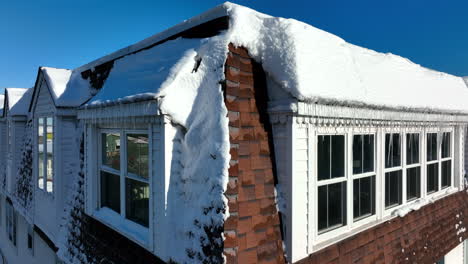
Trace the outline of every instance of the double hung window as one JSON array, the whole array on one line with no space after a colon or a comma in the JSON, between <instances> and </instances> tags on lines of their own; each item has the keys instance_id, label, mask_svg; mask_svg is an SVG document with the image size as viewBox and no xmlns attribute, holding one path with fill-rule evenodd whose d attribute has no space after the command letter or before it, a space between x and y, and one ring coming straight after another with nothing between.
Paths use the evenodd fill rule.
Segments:
<instances>
[{"instance_id":1,"label":"double hung window","mask_svg":"<svg viewBox=\"0 0 468 264\"><path fill-rule=\"evenodd\" d=\"M427 151L427 193L431 193L436 192L441 188L445 188L451 186L452 170L452 157L451 136L451 132L444 132L440 133L426 133L427 143L426 147Z\"/></svg>"},{"instance_id":2,"label":"double hung window","mask_svg":"<svg viewBox=\"0 0 468 264\"><path fill-rule=\"evenodd\" d=\"M54 192L53 191L53 182L54 172L53 168L54 164L54 119L51 117L39 117L37 124L37 153L38 175L38 188L45 190L50 193Z\"/></svg>"},{"instance_id":3,"label":"double hung window","mask_svg":"<svg viewBox=\"0 0 468 264\"><path fill-rule=\"evenodd\" d=\"M319 233L324 232L346 225L346 188L345 161L345 156L346 144L344 135L319 135L317 147L318 153L318 161L317 165L318 177L318 229Z\"/></svg>"},{"instance_id":4,"label":"double hung window","mask_svg":"<svg viewBox=\"0 0 468 264\"><path fill-rule=\"evenodd\" d=\"M99 168L100 180L100 208L105 207L110 209L119 214L124 218L145 227L149 227L149 200L150 196L149 171L149 138L146 131L114 130L109 131L102 131L100 134L100 164Z\"/></svg>"}]
</instances>

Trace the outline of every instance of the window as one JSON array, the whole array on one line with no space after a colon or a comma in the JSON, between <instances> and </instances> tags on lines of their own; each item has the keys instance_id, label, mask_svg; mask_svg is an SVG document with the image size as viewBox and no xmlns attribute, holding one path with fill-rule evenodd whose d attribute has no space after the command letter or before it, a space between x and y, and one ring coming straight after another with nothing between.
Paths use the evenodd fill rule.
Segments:
<instances>
[{"instance_id":1,"label":"window","mask_svg":"<svg viewBox=\"0 0 468 264\"><path fill-rule=\"evenodd\" d=\"M38 155L37 159L38 163L38 188L45 190L50 193L54 192L53 191L53 177L54 173L53 169L54 161L53 157L54 151L54 119L51 117L39 117L37 125L38 130L37 133L37 151Z\"/></svg>"},{"instance_id":2,"label":"window","mask_svg":"<svg viewBox=\"0 0 468 264\"><path fill-rule=\"evenodd\" d=\"M396 133L389 133L385 135L385 170L384 168L385 176L385 208L390 208L402 204L402 177L401 154L401 138L400 134Z\"/></svg>"},{"instance_id":3,"label":"window","mask_svg":"<svg viewBox=\"0 0 468 264\"><path fill-rule=\"evenodd\" d=\"M436 192L441 188L445 188L451 186L452 170L452 157L451 136L451 132L444 132L440 133L426 133L427 141L427 193L431 193Z\"/></svg>"},{"instance_id":4,"label":"window","mask_svg":"<svg viewBox=\"0 0 468 264\"><path fill-rule=\"evenodd\" d=\"M345 165L345 135L319 135L317 147L318 195L318 231L321 233L346 225L346 188Z\"/></svg>"},{"instance_id":5,"label":"window","mask_svg":"<svg viewBox=\"0 0 468 264\"><path fill-rule=\"evenodd\" d=\"M6 203L6 232L8 239L12 242L14 246L16 246L16 242L17 224L17 216L12 204L11 201L7 200Z\"/></svg>"},{"instance_id":6,"label":"window","mask_svg":"<svg viewBox=\"0 0 468 264\"><path fill-rule=\"evenodd\" d=\"M443 134L442 132L441 154L441 184L442 188L443 188L451 186L451 173L452 169L451 152L451 133L449 132L444 132Z\"/></svg>"},{"instance_id":7,"label":"window","mask_svg":"<svg viewBox=\"0 0 468 264\"><path fill-rule=\"evenodd\" d=\"M375 215L375 181L374 150L375 143L373 134L368 134L364 135L354 135L353 138L353 216L356 221L370 215Z\"/></svg>"},{"instance_id":8,"label":"window","mask_svg":"<svg viewBox=\"0 0 468 264\"><path fill-rule=\"evenodd\" d=\"M131 131L119 130L117 131L105 131L101 132L101 162L99 167L100 173L100 207L105 207L110 209L119 214L124 218L128 219L145 227L149 227L149 200L150 196L149 183L149 141L148 134L143 131Z\"/></svg>"},{"instance_id":9,"label":"window","mask_svg":"<svg viewBox=\"0 0 468 264\"><path fill-rule=\"evenodd\" d=\"M406 135L406 190L407 202L421 197L421 181L420 177L421 173L420 164L420 133L410 133Z\"/></svg>"}]
</instances>

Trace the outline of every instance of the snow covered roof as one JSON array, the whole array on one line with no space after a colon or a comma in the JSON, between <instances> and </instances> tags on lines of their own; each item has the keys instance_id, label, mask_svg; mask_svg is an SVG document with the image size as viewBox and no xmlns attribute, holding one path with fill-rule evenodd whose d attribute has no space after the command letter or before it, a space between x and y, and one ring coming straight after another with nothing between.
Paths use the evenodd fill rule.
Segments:
<instances>
[{"instance_id":1,"label":"snow covered roof","mask_svg":"<svg viewBox=\"0 0 468 264\"><path fill-rule=\"evenodd\" d=\"M8 106L8 109L4 109L4 111L7 111L11 116L28 115L28 109L32 94L33 89L23 88L5 88L6 105Z\"/></svg>"},{"instance_id":2,"label":"snow covered roof","mask_svg":"<svg viewBox=\"0 0 468 264\"><path fill-rule=\"evenodd\" d=\"M82 78L80 72L66 69L53 68L49 67L40 67L40 70L44 76L55 104L58 107L77 107L81 105L85 102L92 97L91 92L91 88L89 82Z\"/></svg>"},{"instance_id":3,"label":"snow covered roof","mask_svg":"<svg viewBox=\"0 0 468 264\"><path fill-rule=\"evenodd\" d=\"M87 105L148 99L165 96L171 92L166 88L176 83L190 88L180 90L176 88L179 100L184 100L183 94L190 94L198 89L191 83L205 77L192 73L196 60L201 59L201 65L208 61L213 61L213 70L222 70L229 43L247 48L251 56L262 65L267 75L292 97L298 100L317 103L366 106L457 113L468 113L468 89L463 78L425 68L397 55L380 53L353 45L336 36L296 20L274 17L259 13L251 9L231 3L225 3L191 20L186 21L176 27L112 54L81 68L81 69L130 53L176 32L181 28L185 29L207 20L222 16L228 16L230 20L229 30L218 35L205 39L180 39L172 40L143 51L116 60L109 76L100 92Z\"/></svg>"}]
</instances>

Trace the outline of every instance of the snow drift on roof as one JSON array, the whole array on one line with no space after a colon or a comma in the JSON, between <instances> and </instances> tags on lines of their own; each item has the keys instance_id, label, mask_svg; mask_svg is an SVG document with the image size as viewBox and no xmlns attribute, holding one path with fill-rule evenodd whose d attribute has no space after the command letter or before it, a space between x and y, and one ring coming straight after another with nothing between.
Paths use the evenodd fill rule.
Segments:
<instances>
[{"instance_id":1,"label":"snow drift on roof","mask_svg":"<svg viewBox=\"0 0 468 264\"><path fill-rule=\"evenodd\" d=\"M4 104L4 100L5 98L4 94L0 94L0 111L3 113Z\"/></svg>"},{"instance_id":2,"label":"snow drift on roof","mask_svg":"<svg viewBox=\"0 0 468 264\"><path fill-rule=\"evenodd\" d=\"M83 79L79 72L66 69L62 69L47 67L40 67L48 84L53 98L56 106L59 107L77 107L81 105L88 100L91 96L91 88L88 81Z\"/></svg>"},{"instance_id":3,"label":"snow drift on roof","mask_svg":"<svg viewBox=\"0 0 468 264\"><path fill-rule=\"evenodd\" d=\"M428 109L444 112L468 112L468 90L462 78L430 70L401 57L391 54L383 54L353 45L336 36L296 20L273 17L259 13L248 8L225 2L222 6L232 22L227 34L221 34L224 42L246 47L253 58L261 64L270 77L291 95L299 100L323 103L355 104L408 109ZM105 84L106 88L92 100L92 104L125 100L134 95L153 97L157 95L165 81L177 79L178 63L186 60L188 50L195 54L202 43L198 40L176 40L164 43L146 51L131 55L117 61L115 66ZM218 65L222 65L223 54L210 53L206 55L218 59ZM210 41L218 41L219 36L204 40L204 46ZM212 12L221 16L220 7L216 7ZM210 10L203 17L210 17ZM124 73L128 68L132 73ZM151 70L150 64L156 67Z\"/></svg>"},{"instance_id":4,"label":"snow drift on roof","mask_svg":"<svg viewBox=\"0 0 468 264\"><path fill-rule=\"evenodd\" d=\"M23 115L27 115L28 113L28 109L32 94L33 89L23 88L5 88L6 92L5 93L7 98L6 99L8 102L8 108L10 109L5 109L10 113L8 114L12 116Z\"/></svg>"}]
</instances>

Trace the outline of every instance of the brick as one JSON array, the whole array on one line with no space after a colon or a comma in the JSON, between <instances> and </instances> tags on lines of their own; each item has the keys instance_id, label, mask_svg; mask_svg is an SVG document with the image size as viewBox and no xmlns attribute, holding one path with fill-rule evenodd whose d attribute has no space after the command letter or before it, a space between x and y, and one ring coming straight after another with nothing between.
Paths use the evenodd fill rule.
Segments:
<instances>
[{"instance_id":1,"label":"brick","mask_svg":"<svg viewBox=\"0 0 468 264\"><path fill-rule=\"evenodd\" d=\"M271 169L272 167L272 163L270 158L263 156L259 156L257 157L253 157L251 160L251 167L253 170L264 169Z\"/></svg>"},{"instance_id":2,"label":"brick","mask_svg":"<svg viewBox=\"0 0 468 264\"><path fill-rule=\"evenodd\" d=\"M236 127L240 127L241 122L240 121L240 113L235 111L228 111L229 126Z\"/></svg>"},{"instance_id":3,"label":"brick","mask_svg":"<svg viewBox=\"0 0 468 264\"><path fill-rule=\"evenodd\" d=\"M239 170L243 172L250 171L251 169L251 159L248 157L241 157L243 156L239 157Z\"/></svg>"},{"instance_id":4,"label":"brick","mask_svg":"<svg viewBox=\"0 0 468 264\"><path fill-rule=\"evenodd\" d=\"M255 232L250 232L246 233L246 245L247 249L248 249L252 248L257 247L258 243L257 237Z\"/></svg>"},{"instance_id":5,"label":"brick","mask_svg":"<svg viewBox=\"0 0 468 264\"><path fill-rule=\"evenodd\" d=\"M233 67L226 67L225 71L225 75L226 79L235 82L240 82L241 75L240 74L240 70Z\"/></svg>"},{"instance_id":6,"label":"brick","mask_svg":"<svg viewBox=\"0 0 468 264\"><path fill-rule=\"evenodd\" d=\"M224 225L224 229L227 230L237 230L238 224L238 216L236 215L230 215L226 221L225 221Z\"/></svg>"},{"instance_id":7,"label":"brick","mask_svg":"<svg viewBox=\"0 0 468 264\"><path fill-rule=\"evenodd\" d=\"M237 247L237 240L236 233L233 231L225 231L224 234L225 238L224 243L224 247L227 248L232 248Z\"/></svg>"},{"instance_id":8,"label":"brick","mask_svg":"<svg viewBox=\"0 0 468 264\"><path fill-rule=\"evenodd\" d=\"M237 197L233 196L228 196L228 202L229 212L231 213L238 212L238 206Z\"/></svg>"},{"instance_id":9,"label":"brick","mask_svg":"<svg viewBox=\"0 0 468 264\"><path fill-rule=\"evenodd\" d=\"M226 94L232 96L237 97L235 98L239 97L240 93L240 85L238 82L234 82L230 80L227 79L226 82Z\"/></svg>"},{"instance_id":10,"label":"brick","mask_svg":"<svg viewBox=\"0 0 468 264\"><path fill-rule=\"evenodd\" d=\"M248 72L252 72L253 68L252 61L251 59L248 59L240 57L239 60L239 67L241 71Z\"/></svg>"},{"instance_id":11,"label":"brick","mask_svg":"<svg viewBox=\"0 0 468 264\"><path fill-rule=\"evenodd\" d=\"M233 68L241 69L241 64L245 64L243 60L242 62L241 59L239 56L237 56L231 52L229 52L227 57L226 64L228 66L235 67Z\"/></svg>"},{"instance_id":12,"label":"brick","mask_svg":"<svg viewBox=\"0 0 468 264\"><path fill-rule=\"evenodd\" d=\"M231 161L232 160L238 160L238 148L230 148Z\"/></svg>"},{"instance_id":13,"label":"brick","mask_svg":"<svg viewBox=\"0 0 468 264\"><path fill-rule=\"evenodd\" d=\"M239 217L251 216L256 215L260 213L260 201L255 200L255 201L240 202L238 203L239 209Z\"/></svg>"},{"instance_id":14,"label":"brick","mask_svg":"<svg viewBox=\"0 0 468 264\"><path fill-rule=\"evenodd\" d=\"M228 170L229 177L230 176L238 176L239 174L239 167L238 163L234 163L236 164L231 164Z\"/></svg>"},{"instance_id":15,"label":"brick","mask_svg":"<svg viewBox=\"0 0 468 264\"><path fill-rule=\"evenodd\" d=\"M255 200L256 198L256 187L258 186L252 185L246 185L248 186L243 186L239 188L239 193L238 200L239 202Z\"/></svg>"},{"instance_id":16,"label":"brick","mask_svg":"<svg viewBox=\"0 0 468 264\"><path fill-rule=\"evenodd\" d=\"M251 250L247 251L239 252L238 258L239 262L239 263L246 264L255 264L258 262L256 250Z\"/></svg>"},{"instance_id":17,"label":"brick","mask_svg":"<svg viewBox=\"0 0 468 264\"><path fill-rule=\"evenodd\" d=\"M248 155L250 155L250 146L251 142L247 141L242 141L240 142L239 143L239 155L243 156Z\"/></svg>"},{"instance_id":18,"label":"brick","mask_svg":"<svg viewBox=\"0 0 468 264\"><path fill-rule=\"evenodd\" d=\"M250 58L250 57L247 50L244 48L240 47L236 47L232 44L229 44L229 51L230 51L234 54L236 54L241 57L246 58Z\"/></svg>"},{"instance_id":19,"label":"brick","mask_svg":"<svg viewBox=\"0 0 468 264\"><path fill-rule=\"evenodd\" d=\"M228 195L237 194L238 192L238 179L234 177L230 177L228 183L227 189L225 193Z\"/></svg>"},{"instance_id":20,"label":"brick","mask_svg":"<svg viewBox=\"0 0 468 264\"><path fill-rule=\"evenodd\" d=\"M238 234L237 238L238 242L238 252L241 252L247 249L246 240L246 235L244 234Z\"/></svg>"},{"instance_id":21,"label":"brick","mask_svg":"<svg viewBox=\"0 0 468 264\"><path fill-rule=\"evenodd\" d=\"M238 233L240 234L244 234L252 231L252 217L248 216L249 217L243 217L238 220Z\"/></svg>"},{"instance_id":22,"label":"brick","mask_svg":"<svg viewBox=\"0 0 468 264\"><path fill-rule=\"evenodd\" d=\"M235 127L229 126L229 134L230 142L233 143L238 142L240 139L240 129L237 127Z\"/></svg>"},{"instance_id":23,"label":"brick","mask_svg":"<svg viewBox=\"0 0 468 264\"><path fill-rule=\"evenodd\" d=\"M254 128L252 127L242 127L239 132L239 136L240 140L247 140L247 141L255 139L254 138Z\"/></svg>"},{"instance_id":24,"label":"brick","mask_svg":"<svg viewBox=\"0 0 468 264\"><path fill-rule=\"evenodd\" d=\"M253 171L251 170L243 170L240 177L241 184L242 186L251 185L255 184L255 176Z\"/></svg>"}]
</instances>

